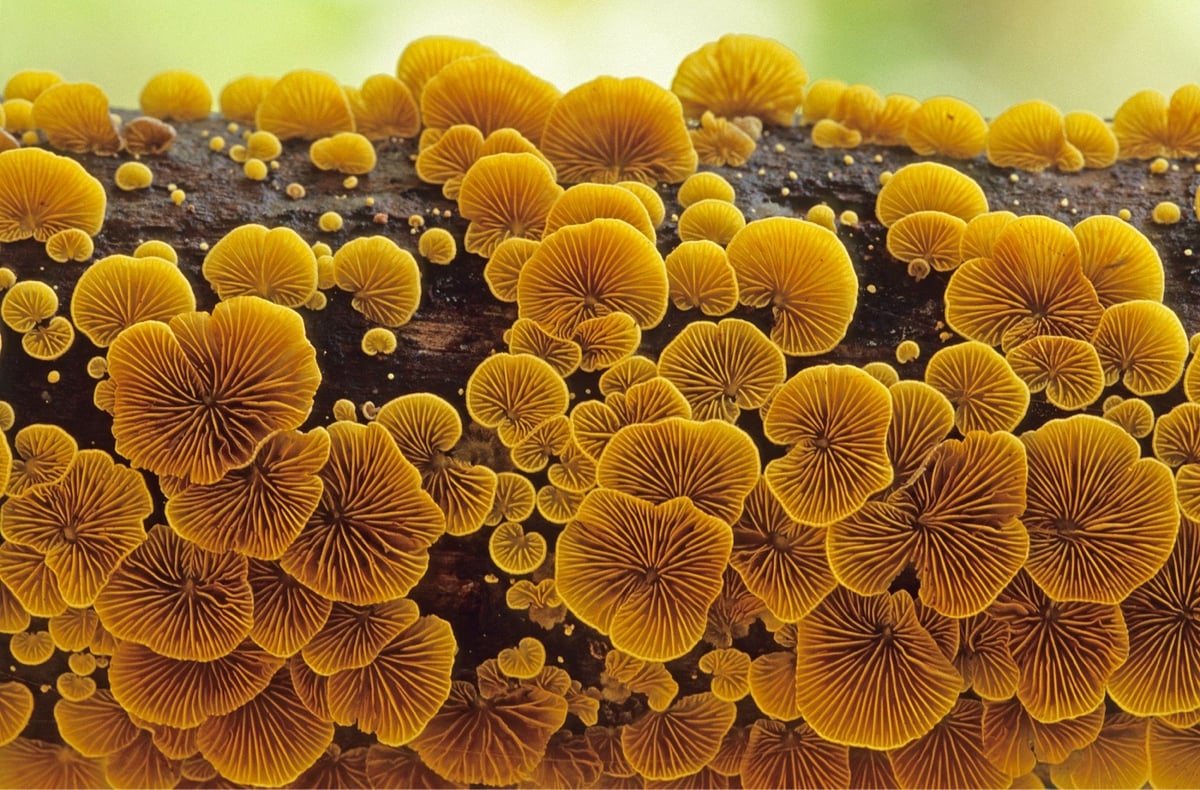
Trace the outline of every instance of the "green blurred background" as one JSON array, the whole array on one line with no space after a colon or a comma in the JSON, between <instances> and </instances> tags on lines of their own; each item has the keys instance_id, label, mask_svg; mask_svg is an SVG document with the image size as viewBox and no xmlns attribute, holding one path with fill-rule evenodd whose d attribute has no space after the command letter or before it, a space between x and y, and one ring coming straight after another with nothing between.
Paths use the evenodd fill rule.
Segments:
<instances>
[{"instance_id":1,"label":"green blurred background","mask_svg":"<svg viewBox=\"0 0 1200 790\"><path fill-rule=\"evenodd\" d=\"M758 33L779 39L797 51L813 78L836 77L922 98L944 92L966 98L990 116L1016 101L1042 97L1064 110L1089 109L1107 116L1132 92L1149 86L1168 93L1181 83L1200 80L1200 2L1193 0L695 0L689 2L545 0L422 0L295 0L267 2L248 0L0 0L0 82L22 67L51 68L70 80L90 80L104 87L115 107L135 107L141 85L158 70L183 67L198 72L217 90L231 78L246 73L277 75L300 66L324 69L352 85L372 73L391 72L405 43L424 34L446 33L478 39L565 90L600 74L642 75L668 86L678 62L691 50L727 31Z\"/></svg>"}]
</instances>

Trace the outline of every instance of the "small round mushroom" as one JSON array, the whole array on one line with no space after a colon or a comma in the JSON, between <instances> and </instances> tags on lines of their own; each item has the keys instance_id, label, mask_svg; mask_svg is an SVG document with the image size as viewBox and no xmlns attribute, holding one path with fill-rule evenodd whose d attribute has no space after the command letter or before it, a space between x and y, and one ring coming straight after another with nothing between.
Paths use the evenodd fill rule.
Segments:
<instances>
[{"instance_id":1,"label":"small round mushroom","mask_svg":"<svg viewBox=\"0 0 1200 790\"><path fill-rule=\"evenodd\" d=\"M1019 425L1027 410L1030 398L1028 386L1016 375L1003 357L988 345L977 341L969 341L940 349L930 358L925 374L925 382L946 396L955 407L955 425L964 436L968 431L1012 431Z\"/></svg>"},{"instance_id":2,"label":"small round mushroom","mask_svg":"<svg viewBox=\"0 0 1200 790\"><path fill-rule=\"evenodd\" d=\"M548 363L530 355L495 354L481 362L472 373L466 385L466 405L470 417L486 427L496 427L502 442L511 447L525 437L544 420L555 415L565 413L568 403L568 394L565 382Z\"/></svg>"},{"instance_id":3,"label":"small round mushroom","mask_svg":"<svg viewBox=\"0 0 1200 790\"><path fill-rule=\"evenodd\" d=\"M438 265L446 265L452 263L457 254L457 244L452 234L448 230L441 228L431 228L422 233L418 242L418 249L421 256L431 263Z\"/></svg>"},{"instance_id":4,"label":"small round mushroom","mask_svg":"<svg viewBox=\"0 0 1200 790\"><path fill-rule=\"evenodd\" d=\"M668 277L670 298L675 307L680 310L699 308L702 313L709 316L720 316L731 312L737 305L738 290L734 272L726 254L719 244L706 240L680 242L664 259Z\"/></svg>"},{"instance_id":5,"label":"small round mushroom","mask_svg":"<svg viewBox=\"0 0 1200 790\"><path fill-rule=\"evenodd\" d=\"M981 114L971 104L953 97L941 96L925 100L909 117L904 132L904 139L916 153L927 156L937 154L958 159L972 159L983 152L987 142L988 126Z\"/></svg>"},{"instance_id":6,"label":"small round mushroom","mask_svg":"<svg viewBox=\"0 0 1200 790\"><path fill-rule=\"evenodd\" d=\"M182 70L168 70L154 75L144 86L139 97L139 104L144 115L164 120L193 121L207 118L212 106L212 93L206 83L196 74Z\"/></svg>"},{"instance_id":7,"label":"small round mushroom","mask_svg":"<svg viewBox=\"0 0 1200 790\"><path fill-rule=\"evenodd\" d=\"M1006 358L1011 368L1027 385L1031 393L1045 392L1047 400L1053 405L1065 411L1073 411L1087 407L1099 399L1105 386L1105 374L1095 347L1086 341L1062 336L1039 336L1025 342L1009 351Z\"/></svg>"},{"instance_id":8,"label":"small round mushroom","mask_svg":"<svg viewBox=\"0 0 1200 790\"><path fill-rule=\"evenodd\" d=\"M334 256L334 276L337 286L353 295L352 306L373 322L393 328L406 324L418 307L421 293L419 267L411 254L384 236L354 238L341 247Z\"/></svg>"},{"instance_id":9,"label":"small round mushroom","mask_svg":"<svg viewBox=\"0 0 1200 790\"><path fill-rule=\"evenodd\" d=\"M723 200L708 199L698 201L687 207L680 216L677 229L682 242L704 240L711 241L721 246L727 246L738 231L745 227L745 217L736 206Z\"/></svg>"},{"instance_id":10,"label":"small round mushroom","mask_svg":"<svg viewBox=\"0 0 1200 790\"><path fill-rule=\"evenodd\" d=\"M961 219L941 211L917 211L899 218L888 230L886 240L888 252L895 258L903 263L911 265L915 261L922 261L937 271L952 271L964 260L960 257L962 239L968 224Z\"/></svg>"},{"instance_id":11,"label":"small round mushroom","mask_svg":"<svg viewBox=\"0 0 1200 790\"><path fill-rule=\"evenodd\" d=\"M122 255L112 255L95 262L79 278L72 296L71 317L77 327L98 347L107 348L122 330L141 321L152 320L165 322L178 315L195 311L196 304L190 283L175 264L158 257L134 258Z\"/></svg>"},{"instance_id":12,"label":"small round mushroom","mask_svg":"<svg viewBox=\"0 0 1200 790\"><path fill-rule=\"evenodd\" d=\"M700 128L688 130L692 145L697 154L699 164L717 167L742 167L757 148L754 138L736 124L724 118L715 117L710 111L705 111L700 120Z\"/></svg>"},{"instance_id":13,"label":"small round mushroom","mask_svg":"<svg viewBox=\"0 0 1200 790\"><path fill-rule=\"evenodd\" d=\"M318 139L310 147L310 161L320 170L334 170L342 174L363 175L370 173L375 167L377 159L374 147L368 138L355 132L340 132L331 136Z\"/></svg>"},{"instance_id":14,"label":"small round mushroom","mask_svg":"<svg viewBox=\"0 0 1200 790\"><path fill-rule=\"evenodd\" d=\"M94 244L90 236L84 231L77 228L68 228L52 234L46 242L46 252L48 257L57 262L64 263L69 261L84 262L91 258L94 248Z\"/></svg>"}]
</instances>

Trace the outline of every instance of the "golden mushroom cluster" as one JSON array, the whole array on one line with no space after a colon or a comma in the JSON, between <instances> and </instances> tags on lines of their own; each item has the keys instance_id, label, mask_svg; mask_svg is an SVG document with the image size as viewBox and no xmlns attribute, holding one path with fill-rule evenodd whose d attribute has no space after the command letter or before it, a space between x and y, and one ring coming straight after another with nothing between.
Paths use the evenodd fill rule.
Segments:
<instances>
[{"instance_id":1,"label":"golden mushroom cluster","mask_svg":"<svg viewBox=\"0 0 1200 790\"><path fill-rule=\"evenodd\" d=\"M0 97L0 787L1032 787L1200 786L1200 364L1193 256L1200 201L1200 85L1137 93L1106 119L1033 100L987 119L961 98L891 95L809 74L797 55L771 39L731 33L684 56L668 89L644 78L603 76L563 91L482 43L438 35L412 41L392 68L351 86L315 69L236 78L216 94L194 73L166 70L147 81L135 113L111 108L101 86L30 69L9 77Z\"/></svg>"}]
</instances>

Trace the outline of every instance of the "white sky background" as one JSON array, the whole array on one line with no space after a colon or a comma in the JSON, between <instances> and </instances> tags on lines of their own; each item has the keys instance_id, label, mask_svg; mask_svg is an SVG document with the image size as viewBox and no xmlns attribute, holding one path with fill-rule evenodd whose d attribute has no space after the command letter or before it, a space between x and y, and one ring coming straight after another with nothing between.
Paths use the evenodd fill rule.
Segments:
<instances>
[{"instance_id":1,"label":"white sky background","mask_svg":"<svg viewBox=\"0 0 1200 790\"><path fill-rule=\"evenodd\" d=\"M1151 86L1167 93L1184 82L1200 82L1200 3L1195 0L701 0L592 0L421 0L189 0L0 0L0 82L22 67L51 68L70 80L92 80L106 89L115 107L134 107L141 84L160 69L185 68L199 72L217 92L225 82L243 73L279 74L296 67L320 68L353 85L372 73L391 72L405 43L424 34L445 33L477 39L565 90L601 74L641 75L667 86L683 55L726 32L749 32L778 38L797 52L814 78L831 76L921 98L941 93L959 95L992 116L1014 102L1041 97L1067 110L1090 109L1108 117L1134 91Z\"/></svg>"}]
</instances>

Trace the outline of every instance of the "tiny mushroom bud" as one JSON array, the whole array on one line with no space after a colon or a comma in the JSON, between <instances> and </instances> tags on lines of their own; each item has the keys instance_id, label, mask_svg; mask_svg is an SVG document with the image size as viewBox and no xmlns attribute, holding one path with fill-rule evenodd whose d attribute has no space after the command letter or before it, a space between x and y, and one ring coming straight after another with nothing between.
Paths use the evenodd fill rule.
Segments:
<instances>
[{"instance_id":1,"label":"tiny mushroom bud","mask_svg":"<svg viewBox=\"0 0 1200 790\"><path fill-rule=\"evenodd\" d=\"M126 162L117 168L114 178L116 184L122 191L130 191L148 188L153 183L153 173L149 167L140 162Z\"/></svg>"}]
</instances>

